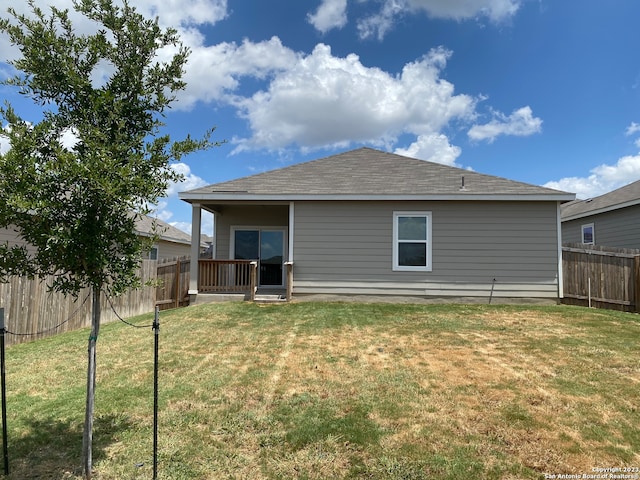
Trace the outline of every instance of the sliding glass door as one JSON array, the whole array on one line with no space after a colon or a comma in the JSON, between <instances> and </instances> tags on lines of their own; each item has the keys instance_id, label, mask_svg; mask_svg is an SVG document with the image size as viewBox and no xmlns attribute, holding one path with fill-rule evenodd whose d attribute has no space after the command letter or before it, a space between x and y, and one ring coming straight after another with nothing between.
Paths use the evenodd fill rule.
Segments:
<instances>
[{"instance_id":1,"label":"sliding glass door","mask_svg":"<svg viewBox=\"0 0 640 480\"><path fill-rule=\"evenodd\" d=\"M258 285L264 287L284 287L283 265L285 250L285 229L258 228L250 229L246 229L236 228L233 233L233 243L234 259L256 260L258 263Z\"/></svg>"}]
</instances>

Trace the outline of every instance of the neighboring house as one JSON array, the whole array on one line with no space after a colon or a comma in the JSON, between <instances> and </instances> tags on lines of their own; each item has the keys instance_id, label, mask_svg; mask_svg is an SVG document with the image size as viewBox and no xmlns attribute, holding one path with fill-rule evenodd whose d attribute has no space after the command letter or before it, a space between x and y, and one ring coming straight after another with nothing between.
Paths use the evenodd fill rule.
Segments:
<instances>
[{"instance_id":1,"label":"neighboring house","mask_svg":"<svg viewBox=\"0 0 640 480\"><path fill-rule=\"evenodd\" d=\"M159 219L144 216L138 219L136 223L136 231L141 236L151 236L156 224L155 231L159 236L146 258L153 259L170 259L176 257L181 257L190 256L191 252L191 236L184 232ZM27 245L19 236L17 232L9 228L0 228L0 243L7 243L11 246L16 245ZM201 244L201 252L207 248L207 244Z\"/></svg>"},{"instance_id":2,"label":"neighboring house","mask_svg":"<svg viewBox=\"0 0 640 480\"><path fill-rule=\"evenodd\" d=\"M214 248L214 238L215 237L203 234L201 236L201 243L206 246L204 250L200 254L200 258L206 258L210 259L214 258L213 252Z\"/></svg>"},{"instance_id":3,"label":"neighboring house","mask_svg":"<svg viewBox=\"0 0 640 480\"><path fill-rule=\"evenodd\" d=\"M148 258L159 260L170 259L178 257L189 257L191 253L191 236L179 229L159 219L146 216L142 216L136 222L136 230L140 236L150 236L156 233L158 237L151 250L148 254ZM201 243L200 247L200 251L204 251L207 247L206 243Z\"/></svg>"},{"instance_id":4,"label":"neighboring house","mask_svg":"<svg viewBox=\"0 0 640 480\"><path fill-rule=\"evenodd\" d=\"M562 295L560 204L574 199L576 195L367 148L362 148L313 161L180 193L180 198L192 204L193 232L199 232L202 208L214 213L215 259L251 259L259 262L257 287L286 288L287 276L283 274L283 261L293 262L292 294L358 294L430 296L536 297L557 298ZM198 269L191 267L190 294L198 294ZM200 240L194 235L193 249Z\"/></svg>"},{"instance_id":5,"label":"neighboring house","mask_svg":"<svg viewBox=\"0 0 640 480\"><path fill-rule=\"evenodd\" d=\"M577 200L563 205L561 209L562 229L562 242L567 243L579 243L604 246L636 249L640 248L640 181L637 181L600 196L584 200Z\"/></svg>"}]
</instances>

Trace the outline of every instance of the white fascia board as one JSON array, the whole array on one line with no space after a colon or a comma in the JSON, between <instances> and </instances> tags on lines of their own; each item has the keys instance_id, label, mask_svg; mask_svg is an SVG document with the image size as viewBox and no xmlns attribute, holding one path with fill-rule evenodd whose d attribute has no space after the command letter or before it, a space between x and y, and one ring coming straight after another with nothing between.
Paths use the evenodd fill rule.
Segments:
<instances>
[{"instance_id":1,"label":"white fascia board","mask_svg":"<svg viewBox=\"0 0 640 480\"><path fill-rule=\"evenodd\" d=\"M240 194L218 193L194 194L185 192L179 194L179 199L190 202L241 201L460 201L471 200L494 201L570 201L575 199L575 194L468 194L397 195L378 195L310 194L252 194L244 193Z\"/></svg>"},{"instance_id":2,"label":"white fascia board","mask_svg":"<svg viewBox=\"0 0 640 480\"><path fill-rule=\"evenodd\" d=\"M637 205L640 205L640 199L636 199L631 201L606 207L577 214L562 218L562 222L570 221L575 220L608 212Z\"/></svg>"}]
</instances>

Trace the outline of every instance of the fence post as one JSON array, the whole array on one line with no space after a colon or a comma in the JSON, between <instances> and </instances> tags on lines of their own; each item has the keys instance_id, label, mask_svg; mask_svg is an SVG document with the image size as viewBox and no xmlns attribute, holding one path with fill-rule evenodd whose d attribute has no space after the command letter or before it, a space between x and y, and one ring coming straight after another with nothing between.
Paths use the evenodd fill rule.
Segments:
<instances>
[{"instance_id":1,"label":"fence post","mask_svg":"<svg viewBox=\"0 0 640 480\"><path fill-rule=\"evenodd\" d=\"M158 450L158 363L159 341L159 332L160 328L159 315L159 307L156 305L153 325L154 337L154 401L153 424L153 480L157 480Z\"/></svg>"},{"instance_id":2,"label":"fence post","mask_svg":"<svg viewBox=\"0 0 640 480\"><path fill-rule=\"evenodd\" d=\"M290 302L292 298L293 282L293 262L285 262L286 270L286 283L287 281L286 290L286 300Z\"/></svg>"},{"instance_id":3,"label":"fence post","mask_svg":"<svg viewBox=\"0 0 640 480\"><path fill-rule=\"evenodd\" d=\"M634 295L635 311L640 314L640 255L636 255L634 258L634 273L633 277L634 283Z\"/></svg>"},{"instance_id":4,"label":"fence post","mask_svg":"<svg viewBox=\"0 0 640 480\"><path fill-rule=\"evenodd\" d=\"M180 287L181 267L181 262L179 256L176 261L176 275L175 296L176 294L175 308L179 308L181 299L180 291Z\"/></svg>"},{"instance_id":5,"label":"fence post","mask_svg":"<svg viewBox=\"0 0 640 480\"><path fill-rule=\"evenodd\" d=\"M250 297L251 301L255 301L255 297L257 288L257 265L258 265L256 261L252 261L250 264Z\"/></svg>"},{"instance_id":6,"label":"fence post","mask_svg":"<svg viewBox=\"0 0 640 480\"><path fill-rule=\"evenodd\" d=\"M7 426L6 395L6 380L5 357L5 327L4 308L0 308L0 366L2 406L2 429L3 447L4 469L4 474L9 475L8 441Z\"/></svg>"}]
</instances>

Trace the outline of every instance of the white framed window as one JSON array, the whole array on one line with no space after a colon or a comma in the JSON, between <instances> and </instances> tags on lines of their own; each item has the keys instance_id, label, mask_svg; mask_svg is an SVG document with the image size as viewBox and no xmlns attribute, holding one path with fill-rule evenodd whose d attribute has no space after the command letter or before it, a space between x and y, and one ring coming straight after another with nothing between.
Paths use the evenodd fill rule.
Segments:
<instances>
[{"instance_id":1,"label":"white framed window","mask_svg":"<svg viewBox=\"0 0 640 480\"><path fill-rule=\"evenodd\" d=\"M431 234L432 212L404 212L400 211L393 214L393 271L432 271L432 247Z\"/></svg>"},{"instance_id":2,"label":"white framed window","mask_svg":"<svg viewBox=\"0 0 640 480\"><path fill-rule=\"evenodd\" d=\"M587 244L595 244L595 232L594 225L595 224L592 223L588 224L582 225L582 243Z\"/></svg>"}]
</instances>

